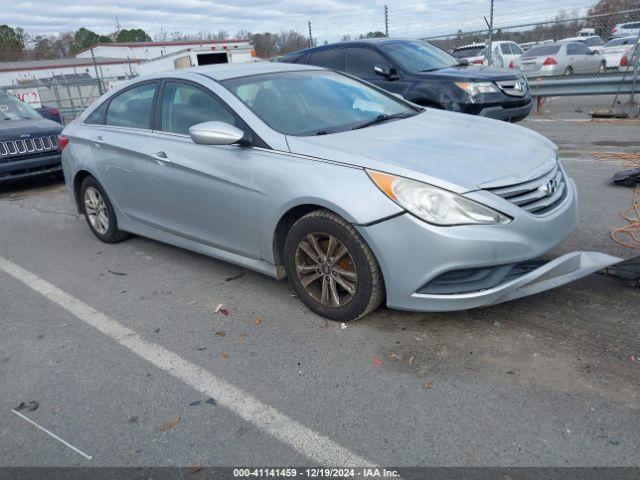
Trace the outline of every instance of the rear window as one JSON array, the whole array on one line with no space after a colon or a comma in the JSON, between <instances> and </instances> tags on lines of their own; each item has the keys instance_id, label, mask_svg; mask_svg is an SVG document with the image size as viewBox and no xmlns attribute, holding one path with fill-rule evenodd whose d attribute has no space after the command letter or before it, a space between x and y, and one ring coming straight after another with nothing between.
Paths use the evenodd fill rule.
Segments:
<instances>
[{"instance_id":1,"label":"rear window","mask_svg":"<svg viewBox=\"0 0 640 480\"><path fill-rule=\"evenodd\" d=\"M605 46L606 47L611 47L628 45L633 43L635 39L635 37L624 37L626 38L622 38L614 39L608 42Z\"/></svg>"},{"instance_id":2,"label":"rear window","mask_svg":"<svg viewBox=\"0 0 640 480\"><path fill-rule=\"evenodd\" d=\"M461 47L453 50L452 55L457 58L466 58L480 56L485 47L483 46L475 46L473 47Z\"/></svg>"},{"instance_id":3,"label":"rear window","mask_svg":"<svg viewBox=\"0 0 640 480\"><path fill-rule=\"evenodd\" d=\"M527 57L533 57L551 55L557 54L560 51L561 45L548 45L533 47L528 50L525 55Z\"/></svg>"}]
</instances>

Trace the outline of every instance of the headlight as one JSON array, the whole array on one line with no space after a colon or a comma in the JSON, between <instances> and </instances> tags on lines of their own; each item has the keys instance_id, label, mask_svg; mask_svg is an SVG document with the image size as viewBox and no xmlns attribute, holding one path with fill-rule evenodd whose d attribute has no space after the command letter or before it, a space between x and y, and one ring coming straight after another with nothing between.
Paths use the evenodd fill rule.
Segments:
<instances>
[{"instance_id":1,"label":"headlight","mask_svg":"<svg viewBox=\"0 0 640 480\"><path fill-rule=\"evenodd\" d=\"M480 94L489 93L496 93L500 91L493 82L454 82L457 86L466 92L471 96L474 97Z\"/></svg>"},{"instance_id":2,"label":"headlight","mask_svg":"<svg viewBox=\"0 0 640 480\"><path fill-rule=\"evenodd\" d=\"M379 188L390 198L412 214L429 223L437 225L446 226L473 224L483 224L487 225L506 224L512 221L510 217L462 196L434 186L406 178L380 172L367 170L368 175Z\"/></svg>"}]
</instances>

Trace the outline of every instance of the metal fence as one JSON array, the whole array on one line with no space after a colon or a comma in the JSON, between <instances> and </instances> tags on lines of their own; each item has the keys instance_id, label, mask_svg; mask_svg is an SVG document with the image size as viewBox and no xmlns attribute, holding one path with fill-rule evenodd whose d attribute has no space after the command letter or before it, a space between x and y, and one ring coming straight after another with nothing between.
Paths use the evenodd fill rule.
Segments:
<instances>
[{"instance_id":1,"label":"metal fence","mask_svg":"<svg viewBox=\"0 0 640 480\"><path fill-rule=\"evenodd\" d=\"M122 79L102 78L96 79L87 74L74 74L72 75L58 75L48 78L35 79L27 82L22 82L16 85L0 87L5 92L14 96L36 108L49 107L59 110L63 124L69 123L87 107L93 103L101 94L117 85Z\"/></svg>"}]
</instances>

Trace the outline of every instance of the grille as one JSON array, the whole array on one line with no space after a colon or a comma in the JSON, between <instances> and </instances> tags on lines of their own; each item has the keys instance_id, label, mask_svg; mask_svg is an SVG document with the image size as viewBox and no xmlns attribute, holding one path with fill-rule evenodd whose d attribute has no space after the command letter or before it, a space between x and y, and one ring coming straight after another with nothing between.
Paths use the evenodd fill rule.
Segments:
<instances>
[{"instance_id":1,"label":"grille","mask_svg":"<svg viewBox=\"0 0 640 480\"><path fill-rule=\"evenodd\" d=\"M57 137L54 135L22 140L12 140L0 142L0 159L6 159L10 157L31 154L38 152L52 152L58 149Z\"/></svg>"},{"instance_id":2,"label":"grille","mask_svg":"<svg viewBox=\"0 0 640 480\"><path fill-rule=\"evenodd\" d=\"M561 204L567 195L567 185L563 174L557 162L553 169L540 177L530 181L503 187L487 189L489 191L503 198L533 214L539 215L543 215L551 211Z\"/></svg>"},{"instance_id":3,"label":"grille","mask_svg":"<svg viewBox=\"0 0 640 480\"><path fill-rule=\"evenodd\" d=\"M525 96L528 91L526 80L522 79L512 80L500 81L496 82L499 88L506 94L512 96L521 97Z\"/></svg>"}]
</instances>

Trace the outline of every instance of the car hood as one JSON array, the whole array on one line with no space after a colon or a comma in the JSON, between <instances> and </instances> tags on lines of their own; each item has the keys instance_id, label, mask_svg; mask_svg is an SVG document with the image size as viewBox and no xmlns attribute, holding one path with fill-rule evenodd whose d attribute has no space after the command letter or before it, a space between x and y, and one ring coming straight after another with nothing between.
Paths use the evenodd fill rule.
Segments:
<instances>
[{"instance_id":1,"label":"car hood","mask_svg":"<svg viewBox=\"0 0 640 480\"><path fill-rule=\"evenodd\" d=\"M40 119L10 120L0 121L0 141L33 138L40 136L51 135L58 135L64 127L56 122L42 118Z\"/></svg>"},{"instance_id":2,"label":"car hood","mask_svg":"<svg viewBox=\"0 0 640 480\"><path fill-rule=\"evenodd\" d=\"M530 180L544 174L556 163L557 147L544 137L528 129L509 123L464 114L428 109L422 113L406 119L398 120L356 130L320 136L288 136L287 140L292 153L304 155L364 168L368 168L412 178L460 193L481 189L510 185Z\"/></svg>"},{"instance_id":3,"label":"car hood","mask_svg":"<svg viewBox=\"0 0 640 480\"><path fill-rule=\"evenodd\" d=\"M458 66L446 68L428 72L416 73L417 77L432 78L436 77L444 79L449 79L453 81L493 81L514 80L520 78L521 74L512 70L500 69L494 67L470 65L471 66Z\"/></svg>"}]
</instances>

